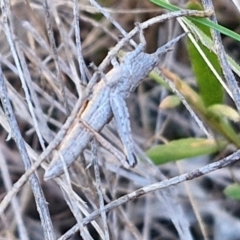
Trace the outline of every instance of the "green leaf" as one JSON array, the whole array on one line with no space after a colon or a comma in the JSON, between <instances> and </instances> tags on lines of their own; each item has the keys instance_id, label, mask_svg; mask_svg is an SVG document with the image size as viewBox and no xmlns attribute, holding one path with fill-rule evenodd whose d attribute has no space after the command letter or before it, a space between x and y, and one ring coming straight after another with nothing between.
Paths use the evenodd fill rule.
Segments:
<instances>
[{"instance_id":1,"label":"green leaf","mask_svg":"<svg viewBox=\"0 0 240 240\"><path fill-rule=\"evenodd\" d=\"M200 94L204 103L207 107L213 104L222 103L224 96L224 92L222 87L220 83L199 52L192 42L188 37L187 40L187 46L188 52L193 70L194 71L197 82L199 88ZM199 41L198 45L201 49L206 57L210 62L218 74L222 77L221 67L218 61L218 57ZM211 37L210 28L202 25L197 22L195 22L196 27L208 36ZM201 4L196 3L187 4L189 9L202 10Z\"/></svg>"},{"instance_id":2,"label":"green leaf","mask_svg":"<svg viewBox=\"0 0 240 240\"><path fill-rule=\"evenodd\" d=\"M232 199L239 200L240 200L240 184L236 183L230 185L224 189L224 194L228 197Z\"/></svg>"},{"instance_id":3,"label":"green leaf","mask_svg":"<svg viewBox=\"0 0 240 240\"><path fill-rule=\"evenodd\" d=\"M159 109L169 109L174 108L180 105L181 102L179 98L175 95L170 95L168 96L162 100L162 101L159 107L161 108Z\"/></svg>"},{"instance_id":4,"label":"green leaf","mask_svg":"<svg viewBox=\"0 0 240 240\"><path fill-rule=\"evenodd\" d=\"M227 118L223 118L219 113L216 113L216 111L212 111L211 107L210 107L206 109L208 110L207 111L204 116L208 123L209 124L213 127L219 132L226 138L231 142L235 144L239 149L240 147L240 139L238 135L230 123Z\"/></svg>"},{"instance_id":5,"label":"green leaf","mask_svg":"<svg viewBox=\"0 0 240 240\"><path fill-rule=\"evenodd\" d=\"M207 19L203 18L192 17L188 17L186 18L193 20L191 21L197 22L203 25L207 26L212 29L216 30L225 35L240 42L240 35L226 28ZM170 10L168 11L173 11L184 10L174 5L168 3L164 0L149 0L152 2L161 7Z\"/></svg>"},{"instance_id":6,"label":"green leaf","mask_svg":"<svg viewBox=\"0 0 240 240\"><path fill-rule=\"evenodd\" d=\"M240 120L240 116L238 112L234 109L229 106L222 104L215 104L207 108L211 111L211 112L216 114L221 117L226 117L228 119L236 122Z\"/></svg>"},{"instance_id":7,"label":"green leaf","mask_svg":"<svg viewBox=\"0 0 240 240\"><path fill-rule=\"evenodd\" d=\"M169 86L167 84L159 74L157 71L154 70L149 73L149 77L155 81L159 84L160 84L167 89L170 90Z\"/></svg>"},{"instance_id":8,"label":"green leaf","mask_svg":"<svg viewBox=\"0 0 240 240\"><path fill-rule=\"evenodd\" d=\"M196 113L198 113L201 117L206 123L206 124L219 133L226 139L230 142L234 144L239 148L240 148L240 139L238 135L228 120L228 119L224 118L218 114L211 110L211 108L206 108L206 107L203 103L202 99L200 97L186 82L182 80L175 74L165 68L161 69L161 70L164 76L166 76L169 80L174 86L182 95Z\"/></svg>"},{"instance_id":9,"label":"green leaf","mask_svg":"<svg viewBox=\"0 0 240 240\"><path fill-rule=\"evenodd\" d=\"M189 56L191 62L192 68L194 72L199 89L200 95L203 101L206 106L209 106L213 104L222 103L224 98L224 92L222 87L220 83L214 74L204 60L196 48L193 44L188 37L187 45ZM211 52L204 46L199 42L199 46L220 76L222 75L221 72L221 68L218 61L217 56L212 52Z\"/></svg>"},{"instance_id":10,"label":"green leaf","mask_svg":"<svg viewBox=\"0 0 240 240\"><path fill-rule=\"evenodd\" d=\"M150 157L154 163L158 165L161 164L186 158L197 157L195 156L210 154L214 153L218 151L226 146L226 141L221 141L215 142L217 141L201 138L187 138L185 139L175 140L163 145L159 145L155 146L149 150L147 152L148 157Z\"/></svg>"}]
</instances>

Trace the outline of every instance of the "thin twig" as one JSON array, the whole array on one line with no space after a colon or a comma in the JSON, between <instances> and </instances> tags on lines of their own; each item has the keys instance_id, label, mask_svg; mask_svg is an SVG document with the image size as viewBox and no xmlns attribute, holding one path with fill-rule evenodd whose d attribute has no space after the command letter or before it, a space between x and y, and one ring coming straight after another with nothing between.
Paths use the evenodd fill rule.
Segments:
<instances>
[{"instance_id":1,"label":"thin twig","mask_svg":"<svg viewBox=\"0 0 240 240\"><path fill-rule=\"evenodd\" d=\"M152 192L169 187L180 183L194 179L225 167L229 165L234 163L240 159L240 149L234 153L218 161L204 166L198 169L181 175L152 184L136 190L117 199L106 205L103 210L107 212L118 207L119 206L124 204L135 199ZM90 214L88 218L83 219L83 225L87 224L101 215L101 210L97 210ZM69 238L78 230L78 226L76 225L69 230L69 231L59 238L59 240L64 240Z\"/></svg>"},{"instance_id":2,"label":"thin twig","mask_svg":"<svg viewBox=\"0 0 240 240\"><path fill-rule=\"evenodd\" d=\"M107 19L119 30L121 34L125 37L127 36L127 33L115 19L113 19L109 12L105 11L105 9L100 6L95 0L89 0L91 4L97 8L105 17ZM131 39L129 39L129 43L130 42L132 46L137 47L136 43Z\"/></svg>"},{"instance_id":3,"label":"thin twig","mask_svg":"<svg viewBox=\"0 0 240 240\"><path fill-rule=\"evenodd\" d=\"M213 139L213 137L205 127L202 121L201 120L194 111L183 95L181 93L175 86L173 82L172 82L167 78L157 69L156 70L158 73L164 80L169 86L171 89L179 98L183 104L189 112L191 116L197 124L199 127L204 133L207 137L209 139Z\"/></svg>"},{"instance_id":4,"label":"thin twig","mask_svg":"<svg viewBox=\"0 0 240 240\"><path fill-rule=\"evenodd\" d=\"M28 234L26 228L24 224L22 213L21 209L22 210L17 197L14 197L11 202L11 203L15 217L17 224L18 228L19 236L21 240L29 240ZM2 152L0 149L0 164L1 174L5 187L7 191L10 191L12 187L12 182L7 165L5 157L4 157Z\"/></svg>"},{"instance_id":5,"label":"thin twig","mask_svg":"<svg viewBox=\"0 0 240 240\"><path fill-rule=\"evenodd\" d=\"M226 54L221 40L220 34L218 31L211 29L211 33L212 35L213 41L216 51L222 70L224 76L226 80L233 95L233 99L239 112L240 112L240 89L236 80L229 64L227 60ZM202 0L202 3L205 9L215 10L213 6L212 1L206 0ZM216 15L215 15L213 11L213 15L209 18L214 22L217 23Z\"/></svg>"},{"instance_id":6,"label":"thin twig","mask_svg":"<svg viewBox=\"0 0 240 240\"><path fill-rule=\"evenodd\" d=\"M93 240L88 230L82 223L82 214L80 210L82 208L78 206L78 200L77 202L74 196L74 192L72 188L70 177L68 172L67 167L64 160L62 155L60 155L62 161L64 166L64 172L66 180L67 191L64 191L65 189L60 185L59 185L63 191L63 195L64 195L65 200L72 212L78 224L80 232L80 234L83 240Z\"/></svg>"},{"instance_id":7,"label":"thin twig","mask_svg":"<svg viewBox=\"0 0 240 240\"><path fill-rule=\"evenodd\" d=\"M59 145L75 118L75 117L79 111L80 105L81 105L81 101L79 100L76 104L71 115L67 120L52 142L49 145L46 149L32 165L30 169L26 170L25 172L13 186L12 190L8 192L1 202L0 205L0 215L1 215L11 201L12 197L16 195L18 191L20 191L21 187L27 182L29 178L43 162L55 148ZM7 130L5 126L2 124L5 128Z\"/></svg>"},{"instance_id":8,"label":"thin twig","mask_svg":"<svg viewBox=\"0 0 240 240\"><path fill-rule=\"evenodd\" d=\"M77 57L80 71L81 75L81 79L83 83L84 84L86 85L87 84L87 80L90 76L90 74L85 64L82 53L82 48L80 36L81 36L80 33L79 16L79 1L77 0L73 0L74 2L73 10L74 18L74 24L76 43L77 53Z\"/></svg>"},{"instance_id":9,"label":"thin twig","mask_svg":"<svg viewBox=\"0 0 240 240\"><path fill-rule=\"evenodd\" d=\"M68 113L70 113L70 108L68 104L68 101L66 97L65 87L64 85L63 78L62 74L60 70L60 66L58 54L53 32L52 26L50 18L50 13L49 4L48 0L44 0L43 3L45 19L47 30L50 42L53 55L56 69L57 73L57 78L60 84L61 88L62 95L64 100L65 107Z\"/></svg>"},{"instance_id":10,"label":"thin twig","mask_svg":"<svg viewBox=\"0 0 240 240\"><path fill-rule=\"evenodd\" d=\"M72 73L73 78L72 79L75 84L79 97L80 98L81 98L82 92L80 83L78 75L77 70L74 63L73 58L73 57L69 54L73 52L70 51L70 46L69 46L71 41L69 41L69 37L67 31L66 31L64 26L61 21L59 16L55 5L52 5L53 15L55 19L56 24L57 22L58 32L60 33L62 41L61 45L59 47L63 46L64 52L66 56L66 63L67 61L69 65ZM59 56L59 60L61 59Z\"/></svg>"},{"instance_id":11,"label":"thin twig","mask_svg":"<svg viewBox=\"0 0 240 240\"><path fill-rule=\"evenodd\" d=\"M15 141L20 154L25 166L26 171L27 170L32 167L30 166L32 165L24 143L24 141L22 137L12 108L8 97L1 66L0 67L0 94L1 100L11 128L11 134L13 137ZM29 178L29 182L30 182L35 199L37 207L41 220L42 225L44 230L44 234L46 239L53 240L55 239L55 235L47 204L38 179L36 174L34 172Z\"/></svg>"},{"instance_id":12,"label":"thin twig","mask_svg":"<svg viewBox=\"0 0 240 240\"><path fill-rule=\"evenodd\" d=\"M92 143L91 147L92 149L92 153L94 169L95 176L96 182L96 186L98 194L99 200L99 206L101 211L101 215L103 222L103 226L105 238L104 240L110 240L109 230L108 226L106 212L102 209L104 209L104 202L103 191L101 185L100 169L99 168L97 156L97 148L96 144L97 144L95 140L93 140Z\"/></svg>"}]
</instances>

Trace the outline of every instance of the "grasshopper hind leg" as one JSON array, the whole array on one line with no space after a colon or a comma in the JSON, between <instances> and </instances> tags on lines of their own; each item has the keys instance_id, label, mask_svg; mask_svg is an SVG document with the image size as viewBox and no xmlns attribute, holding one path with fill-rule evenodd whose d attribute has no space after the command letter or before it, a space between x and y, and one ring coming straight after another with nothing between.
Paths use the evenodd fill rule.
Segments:
<instances>
[{"instance_id":1,"label":"grasshopper hind leg","mask_svg":"<svg viewBox=\"0 0 240 240\"><path fill-rule=\"evenodd\" d=\"M137 162L137 159L134 153L133 141L131 133L129 118L129 115L126 104L123 98L116 93L114 93L110 95L110 102L112 110L115 120L116 121L119 135L123 144L124 150L126 155L127 161L131 167L135 166Z\"/></svg>"}]
</instances>

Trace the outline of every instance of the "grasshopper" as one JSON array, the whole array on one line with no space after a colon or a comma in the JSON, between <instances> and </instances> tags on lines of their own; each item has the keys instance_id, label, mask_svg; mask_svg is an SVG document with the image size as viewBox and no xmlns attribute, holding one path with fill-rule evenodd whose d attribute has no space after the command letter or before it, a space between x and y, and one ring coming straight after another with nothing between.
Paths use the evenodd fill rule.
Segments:
<instances>
[{"instance_id":1,"label":"grasshopper","mask_svg":"<svg viewBox=\"0 0 240 240\"><path fill-rule=\"evenodd\" d=\"M44 177L45 180L51 179L62 174L64 170L64 164L68 167L70 166L93 138L94 134L89 128L98 133L114 116L116 122L119 135L123 145L126 158L122 163L127 168L135 166L137 161L134 152L133 141L130 126L129 115L125 100L129 95L154 68L157 67L160 61L160 55L161 55L172 49L173 45L183 37L185 33L173 39L161 47L151 54L145 53L144 50L146 43L142 31L140 31L140 43L135 50L126 54L123 59L119 64L115 60L113 63L113 68L93 87L92 97L80 111L77 117L71 127L53 155L53 159L46 171Z\"/></svg>"}]
</instances>

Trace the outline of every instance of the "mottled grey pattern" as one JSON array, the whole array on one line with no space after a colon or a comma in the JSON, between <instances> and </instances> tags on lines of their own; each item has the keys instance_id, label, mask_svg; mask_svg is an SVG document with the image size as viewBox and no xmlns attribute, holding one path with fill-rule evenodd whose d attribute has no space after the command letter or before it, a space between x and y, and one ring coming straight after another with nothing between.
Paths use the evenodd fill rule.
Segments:
<instances>
[{"instance_id":1,"label":"mottled grey pattern","mask_svg":"<svg viewBox=\"0 0 240 240\"><path fill-rule=\"evenodd\" d=\"M122 142L127 159L125 167L134 166L136 163L136 158L133 149L133 141L131 135L129 116L125 101L131 91L133 91L140 83L159 63L159 56L169 50L185 33L167 43L152 54L148 54L143 52L145 44L141 43L134 51L127 53L123 60L119 65L114 67L100 82L96 84L93 90L93 97L88 103L86 107L79 117L82 120L76 119L72 127L68 132L59 147L57 152L53 155L53 160L50 165L45 174L45 179L50 179L60 175L63 173L63 162L59 156L61 154L67 167L69 167L77 157L86 147L93 137L95 135L80 122L82 121L95 131L100 131L110 119L114 116L117 124L117 128Z\"/></svg>"}]
</instances>

